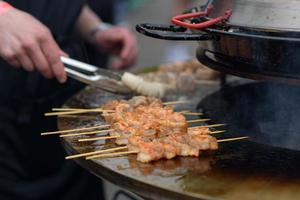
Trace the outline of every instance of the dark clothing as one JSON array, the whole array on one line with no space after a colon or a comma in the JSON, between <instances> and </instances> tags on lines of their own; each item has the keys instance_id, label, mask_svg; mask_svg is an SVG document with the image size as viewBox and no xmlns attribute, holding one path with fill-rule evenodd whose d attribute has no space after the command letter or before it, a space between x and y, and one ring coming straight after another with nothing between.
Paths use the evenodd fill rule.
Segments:
<instances>
[{"instance_id":1,"label":"dark clothing","mask_svg":"<svg viewBox=\"0 0 300 200\"><path fill-rule=\"evenodd\" d=\"M109 23L113 23L114 19L113 18L113 12L115 1L116 0L89 0L87 1L89 5L98 16L105 22ZM104 52L98 49L94 46L90 44L86 44L86 49L90 63L97 66L102 67L106 66L108 61L109 55Z\"/></svg>"},{"instance_id":2,"label":"dark clothing","mask_svg":"<svg viewBox=\"0 0 300 200\"><path fill-rule=\"evenodd\" d=\"M14 69L2 60L0 60L0 158L0 200L55 200L59 199L66 200L79 200L86 199L91 200L102 199L102 191L101 184L98 179L88 173L72 161L65 161L64 158L65 153L57 137L41 137L39 133L56 129L56 118L46 118L42 115L52 108L61 106L65 101L68 98L84 86L79 83L70 79L63 85L58 84L56 80L47 80L36 72L32 73L28 73L19 69ZM82 55L77 45L70 41L72 34L72 28L85 0L8 0L12 5L33 15L48 26L60 44L72 57L78 58Z\"/></svg>"}]
</instances>

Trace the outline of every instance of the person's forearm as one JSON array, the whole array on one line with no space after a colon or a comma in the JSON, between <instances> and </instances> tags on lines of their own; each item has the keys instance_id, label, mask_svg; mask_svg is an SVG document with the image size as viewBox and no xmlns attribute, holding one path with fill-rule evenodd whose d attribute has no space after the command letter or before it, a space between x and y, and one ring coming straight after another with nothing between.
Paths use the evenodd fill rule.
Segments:
<instances>
[{"instance_id":1,"label":"person's forearm","mask_svg":"<svg viewBox=\"0 0 300 200\"><path fill-rule=\"evenodd\" d=\"M90 42L92 38L91 37L91 32L101 23L102 23L101 19L90 9L88 5L85 5L82 9L82 10L79 17L78 18L75 25L75 30L78 35L83 39L88 42Z\"/></svg>"}]
</instances>

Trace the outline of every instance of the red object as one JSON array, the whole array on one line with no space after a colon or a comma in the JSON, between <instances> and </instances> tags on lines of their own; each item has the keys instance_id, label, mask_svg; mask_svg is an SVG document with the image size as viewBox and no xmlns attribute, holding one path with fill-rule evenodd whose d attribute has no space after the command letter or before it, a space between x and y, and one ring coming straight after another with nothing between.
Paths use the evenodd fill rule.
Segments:
<instances>
[{"instance_id":1,"label":"red object","mask_svg":"<svg viewBox=\"0 0 300 200\"><path fill-rule=\"evenodd\" d=\"M3 2L0 2L0 15L4 14L5 12L13 8L9 3L5 2L1 1Z\"/></svg>"},{"instance_id":2,"label":"red object","mask_svg":"<svg viewBox=\"0 0 300 200\"><path fill-rule=\"evenodd\" d=\"M211 19L207 21L195 24L189 22L185 22L182 20L189 19L196 17L201 17L208 16L213 9L213 6L209 6L206 12L197 12L179 15L173 17L172 19L172 23L186 28L193 29L203 29L215 24L219 23L220 21L229 19L232 13L232 10L227 10L224 15L216 18Z\"/></svg>"}]
</instances>

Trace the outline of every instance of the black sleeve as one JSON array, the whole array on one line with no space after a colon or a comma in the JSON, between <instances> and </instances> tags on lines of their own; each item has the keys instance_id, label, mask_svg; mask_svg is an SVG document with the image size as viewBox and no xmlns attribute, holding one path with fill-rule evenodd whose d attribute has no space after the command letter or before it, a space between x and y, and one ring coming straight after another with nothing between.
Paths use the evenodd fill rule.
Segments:
<instances>
[{"instance_id":1,"label":"black sleeve","mask_svg":"<svg viewBox=\"0 0 300 200\"><path fill-rule=\"evenodd\" d=\"M34 16L44 24L51 30L54 35L58 37L64 35L71 34L74 24L81 10L81 9L85 2L85 0L71 0L73 1L67 0L8 0L6 1L15 7L22 10Z\"/></svg>"}]
</instances>

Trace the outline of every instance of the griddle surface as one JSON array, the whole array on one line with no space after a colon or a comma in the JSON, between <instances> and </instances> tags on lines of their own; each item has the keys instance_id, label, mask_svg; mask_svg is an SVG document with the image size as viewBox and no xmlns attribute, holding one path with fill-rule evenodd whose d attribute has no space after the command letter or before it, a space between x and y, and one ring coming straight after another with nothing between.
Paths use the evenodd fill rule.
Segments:
<instances>
[{"instance_id":1,"label":"griddle surface","mask_svg":"<svg viewBox=\"0 0 300 200\"><path fill-rule=\"evenodd\" d=\"M217 137L222 138L249 134L253 138L249 141L243 141L220 144L220 149L217 153L205 155L199 158L182 157L171 160L162 160L148 164L138 163L135 155L89 161L80 158L75 161L97 176L104 178L118 185L126 188L148 199L181 199L241 199L246 200L259 199L263 200L276 199L300 199L300 152L294 150L273 145L258 139L261 133L255 130L245 131L255 125L254 119L249 119L246 128L240 128L232 129L232 124L228 126L229 131ZM218 85L201 85L196 93L170 95L167 99L187 98L191 100L191 104L185 105L177 109L191 109L195 111L198 104L198 110L206 112L208 116L214 119L212 123L229 122L240 123L239 118L233 121L228 116L237 110L232 109L236 103L233 98L238 97L238 94L234 95L225 103L216 104L221 97L218 92ZM65 105L72 107L93 107L100 106L107 100L125 97L112 95L92 88L88 88L69 100ZM63 139L62 143L69 154L88 152L101 148L107 148L114 145L109 142L105 144L97 143L79 143L71 139ZM60 130L73 128L88 124L95 124L103 121L100 116L86 115L78 118L70 117L60 117L58 121ZM243 91L243 89L233 92L228 94L234 94ZM231 105L220 111L226 104ZM245 108L250 113L256 111ZM241 118L242 123L245 118Z\"/></svg>"}]
</instances>

